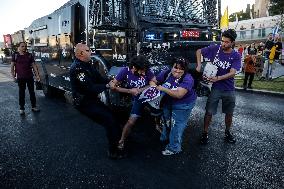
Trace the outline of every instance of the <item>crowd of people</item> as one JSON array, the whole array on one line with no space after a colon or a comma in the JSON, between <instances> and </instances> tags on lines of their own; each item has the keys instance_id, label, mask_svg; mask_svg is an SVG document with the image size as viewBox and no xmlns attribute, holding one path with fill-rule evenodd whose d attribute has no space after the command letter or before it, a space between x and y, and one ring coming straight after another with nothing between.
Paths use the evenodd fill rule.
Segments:
<instances>
[{"instance_id":1,"label":"crowd of people","mask_svg":"<svg viewBox=\"0 0 284 189\"><path fill-rule=\"evenodd\" d=\"M270 32L265 43L260 42L257 46L254 42L249 45L244 46L241 44L239 45L238 50L239 54L241 55L243 60L242 71L245 76L244 78L243 89L252 88L252 83L254 79L256 74L257 74L261 81L265 79L271 80L273 75L273 71L277 64L281 64L280 55L281 55L282 47L281 36L277 34L273 36Z\"/></svg>"},{"instance_id":2,"label":"crowd of people","mask_svg":"<svg viewBox=\"0 0 284 189\"><path fill-rule=\"evenodd\" d=\"M90 49L86 44L78 43L75 49L75 54L76 58L71 67L70 72L70 77L72 89L72 93L77 109L95 121L100 123L106 128L109 145L108 153L110 158L115 159L125 157L127 153L126 144L129 135L138 118L142 116L143 107L148 105L143 102L140 97L142 92L151 88L166 95L162 98L163 104L160 110L160 114L156 114L161 120L161 132L160 141L166 144L165 148L161 153L166 156L177 154L182 151L182 140L184 131L190 120L190 115L194 108L197 97L194 85L194 78L187 71L188 67L186 59L180 58L175 58L170 61L171 68L162 72L156 76L150 71L147 60L141 55L132 57L129 66L122 69L114 79L110 81L103 79L99 74L90 64ZM209 125L213 115L217 113L218 102L222 100L222 112L225 113L225 123L226 127L224 136L227 143L235 143L235 138L231 133L232 121L235 104L235 99L234 76L241 66L241 58L238 52L233 49L236 37L236 32L230 29L222 33L222 44L207 47L197 50L196 54L197 58L197 64L196 71L201 73L201 55L211 60L218 68L217 74L209 79L213 84L211 92L207 100L204 121L204 127L201 139L201 144L207 144L209 140L208 133ZM132 106L129 117L127 121L122 128L119 126L114 114L109 110L107 106L100 102L98 98L95 98L98 94L107 89L122 93L128 93L132 95ZM120 85L123 81L126 85Z\"/></svg>"},{"instance_id":3,"label":"crowd of people","mask_svg":"<svg viewBox=\"0 0 284 189\"><path fill-rule=\"evenodd\" d=\"M182 151L182 139L185 128L189 125L191 113L194 108L197 97L194 77L188 71L188 64L185 59L176 57L169 61L171 67L155 76L149 68L149 64L145 57L141 55L131 57L129 66L122 69L114 79L109 80L101 76L99 72L92 65L90 48L86 44L78 43L74 49L75 59L70 68L70 77L74 106L82 113L105 127L108 144L108 156L113 159L124 158L127 154L127 149L128 137L137 120L141 117L145 106L150 106L143 99L141 94L150 89L156 94L164 94L158 110L153 111L158 124L160 123L160 141L166 145L162 153L165 156L177 154ZM271 77L273 64L277 63L282 47L279 35L274 38L270 33L265 44L260 44L256 47L254 42L247 47L240 46L238 50L234 50L237 35L234 30L228 29L222 33L222 40L220 45L213 45L196 50L196 59L197 61L196 72L200 73L202 57L209 59L211 63L217 67L216 75L207 79L212 83L211 91L206 101L203 128L200 140L201 144L207 144L209 140L208 131L213 115L217 113L219 101L222 101L222 111L225 115L224 121L225 125L224 140L229 143L235 143L236 140L231 131L234 110L236 103L234 77L241 68L241 61L244 56L244 71L245 75L244 84L244 88L251 88L256 69L257 58L264 57L267 68L266 76ZM27 85L28 87L33 111L38 113L39 109L36 104L33 75L35 75L36 80L40 80L39 74L33 56L26 51L26 44L23 42L19 44L18 52L13 55L11 67L11 73L14 79L18 82L19 90L19 96L20 114L23 116L25 108L25 91ZM127 93L132 95L132 107L128 119L123 126L120 125L118 119L111 109L101 102L97 95L107 90L111 90L120 93ZM265 72L265 64L262 74Z\"/></svg>"},{"instance_id":4,"label":"crowd of people","mask_svg":"<svg viewBox=\"0 0 284 189\"><path fill-rule=\"evenodd\" d=\"M256 26L252 23L250 27L251 28L245 28L242 24L239 29L240 29L240 39L244 39L248 38L252 39L256 37L256 33L257 35L257 37L265 37L266 35L266 29L264 23L260 24L256 29Z\"/></svg>"}]
</instances>

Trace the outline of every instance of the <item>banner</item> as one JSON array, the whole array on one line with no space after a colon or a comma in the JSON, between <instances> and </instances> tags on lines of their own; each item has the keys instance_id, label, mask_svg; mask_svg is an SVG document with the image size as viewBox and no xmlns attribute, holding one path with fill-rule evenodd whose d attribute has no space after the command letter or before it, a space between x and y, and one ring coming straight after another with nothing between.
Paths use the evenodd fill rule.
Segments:
<instances>
[{"instance_id":1,"label":"banner","mask_svg":"<svg viewBox=\"0 0 284 189\"><path fill-rule=\"evenodd\" d=\"M277 34L279 30L279 25L277 25L273 28L272 33L274 38L276 34Z\"/></svg>"},{"instance_id":2,"label":"banner","mask_svg":"<svg viewBox=\"0 0 284 189\"><path fill-rule=\"evenodd\" d=\"M151 86L143 91L138 99L141 100L143 104L144 103L148 102L148 104L152 107L156 109L160 109L160 104L162 99L165 94L165 93L160 91L155 88L157 87ZM172 87L171 86L171 84L167 82L162 85L162 86L168 88Z\"/></svg>"},{"instance_id":3,"label":"banner","mask_svg":"<svg viewBox=\"0 0 284 189\"><path fill-rule=\"evenodd\" d=\"M221 18L220 24L220 28L225 30L228 29L229 25L228 10L228 5L225 10L224 14Z\"/></svg>"},{"instance_id":4,"label":"banner","mask_svg":"<svg viewBox=\"0 0 284 189\"><path fill-rule=\"evenodd\" d=\"M218 68L217 66L212 64L211 62L207 62L204 69L202 77L203 77L201 83L202 84L205 86L206 86L211 89L213 83L211 81L210 83L210 78L215 77L217 74Z\"/></svg>"},{"instance_id":5,"label":"banner","mask_svg":"<svg viewBox=\"0 0 284 189\"><path fill-rule=\"evenodd\" d=\"M3 35L4 41L4 47L7 48L11 48L12 40L11 35L9 34L5 35Z\"/></svg>"}]
</instances>

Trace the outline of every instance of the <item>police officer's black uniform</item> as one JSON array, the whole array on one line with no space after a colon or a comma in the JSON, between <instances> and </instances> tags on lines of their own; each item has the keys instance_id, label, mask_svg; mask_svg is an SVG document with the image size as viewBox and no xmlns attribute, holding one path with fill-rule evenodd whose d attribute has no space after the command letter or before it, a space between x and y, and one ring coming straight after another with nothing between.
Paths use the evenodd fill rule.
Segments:
<instances>
[{"instance_id":1,"label":"police officer's black uniform","mask_svg":"<svg viewBox=\"0 0 284 189\"><path fill-rule=\"evenodd\" d=\"M119 126L116 121L114 116L108 107L101 102L98 98L98 94L102 92L107 89L108 81L100 75L98 71L93 67L91 63L87 63L79 60L80 59L75 59L71 66L70 71L70 78L72 90L72 95L74 99L76 108L81 112L100 124L102 124L106 129L107 136L109 144L109 148L110 156L115 156L116 152L117 145L121 134Z\"/></svg>"}]
</instances>

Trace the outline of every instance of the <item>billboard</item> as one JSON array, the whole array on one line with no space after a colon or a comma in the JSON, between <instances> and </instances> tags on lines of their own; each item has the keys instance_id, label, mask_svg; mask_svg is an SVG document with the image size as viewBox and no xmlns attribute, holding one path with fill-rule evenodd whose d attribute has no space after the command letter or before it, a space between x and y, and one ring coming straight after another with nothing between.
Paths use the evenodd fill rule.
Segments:
<instances>
[{"instance_id":1,"label":"billboard","mask_svg":"<svg viewBox=\"0 0 284 189\"><path fill-rule=\"evenodd\" d=\"M4 41L4 47L7 48L11 48L12 40L12 39L10 34L5 34L7 35L3 35Z\"/></svg>"}]
</instances>

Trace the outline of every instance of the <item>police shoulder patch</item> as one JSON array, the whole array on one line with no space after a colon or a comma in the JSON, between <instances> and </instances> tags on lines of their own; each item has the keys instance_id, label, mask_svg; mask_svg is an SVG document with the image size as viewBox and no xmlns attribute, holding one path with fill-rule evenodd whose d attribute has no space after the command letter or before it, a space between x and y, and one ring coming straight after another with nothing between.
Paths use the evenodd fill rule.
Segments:
<instances>
[{"instance_id":1,"label":"police shoulder patch","mask_svg":"<svg viewBox=\"0 0 284 189\"><path fill-rule=\"evenodd\" d=\"M84 82L85 80L85 73L84 72L80 72L77 76L77 78L80 80L78 81Z\"/></svg>"}]
</instances>

